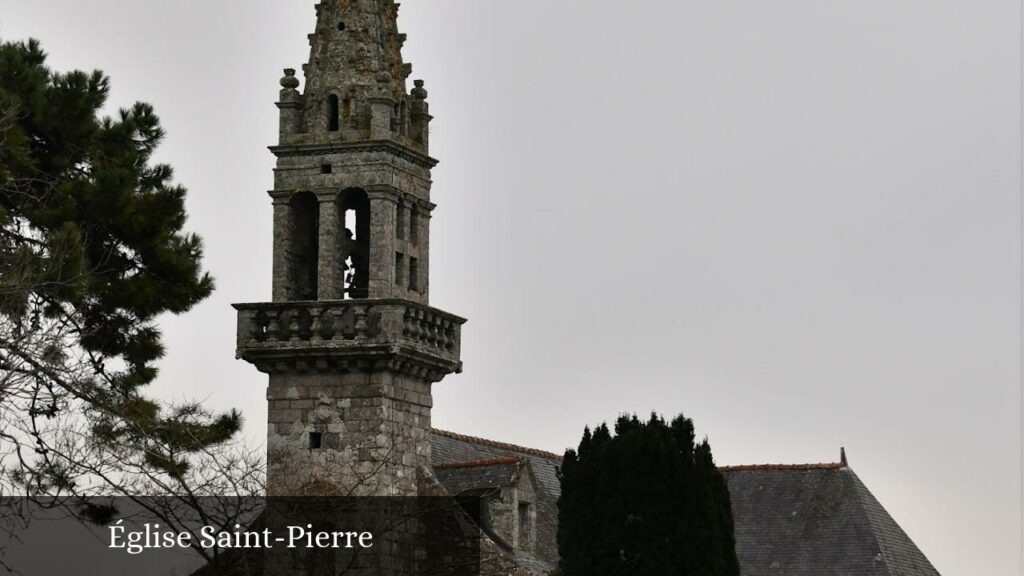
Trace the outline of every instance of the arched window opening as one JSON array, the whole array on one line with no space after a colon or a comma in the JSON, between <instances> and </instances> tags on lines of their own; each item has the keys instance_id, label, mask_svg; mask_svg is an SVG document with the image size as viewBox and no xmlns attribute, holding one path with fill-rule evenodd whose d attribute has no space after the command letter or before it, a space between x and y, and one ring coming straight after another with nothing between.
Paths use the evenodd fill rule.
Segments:
<instances>
[{"instance_id":1,"label":"arched window opening","mask_svg":"<svg viewBox=\"0 0 1024 576\"><path fill-rule=\"evenodd\" d=\"M334 94L330 94L327 99L327 117L328 131L334 132L339 130L340 126L339 115L339 100L338 96Z\"/></svg>"},{"instance_id":2,"label":"arched window opening","mask_svg":"<svg viewBox=\"0 0 1024 576\"><path fill-rule=\"evenodd\" d=\"M346 299L368 298L370 218L370 206L369 199L365 191L360 189L349 189L340 193L338 200L340 208L339 215L341 220L339 224L343 234L342 245L338 255L341 260L338 264L344 272L344 290Z\"/></svg>"},{"instance_id":3,"label":"arched window opening","mask_svg":"<svg viewBox=\"0 0 1024 576\"><path fill-rule=\"evenodd\" d=\"M318 265L319 231L319 204L315 195L309 192L301 192L291 198L291 224L288 256L291 300L316 300L318 296Z\"/></svg>"},{"instance_id":4,"label":"arched window opening","mask_svg":"<svg viewBox=\"0 0 1024 576\"><path fill-rule=\"evenodd\" d=\"M403 99L400 105L399 122L399 131L400 135L406 135L407 117L407 102Z\"/></svg>"}]
</instances>

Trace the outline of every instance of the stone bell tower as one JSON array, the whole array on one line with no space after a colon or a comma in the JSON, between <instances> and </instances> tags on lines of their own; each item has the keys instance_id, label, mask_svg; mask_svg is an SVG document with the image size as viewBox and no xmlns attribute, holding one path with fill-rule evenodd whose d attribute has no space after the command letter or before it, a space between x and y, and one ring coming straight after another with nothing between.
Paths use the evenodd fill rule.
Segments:
<instances>
[{"instance_id":1,"label":"stone bell tower","mask_svg":"<svg viewBox=\"0 0 1024 576\"><path fill-rule=\"evenodd\" d=\"M317 19L302 92L294 70L286 70L280 86L280 142L270 150L277 156L273 191L273 302L238 305L237 355L269 375L268 496L307 494L409 496L417 494L417 474L430 462L431 386L450 373L460 371L460 327L466 320L428 306L431 169L437 163L429 155L429 113L423 81L416 80L410 93L405 88L412 66L402 62L401 48L406 36L397 30L398 4L392 0L322 0L317 6Z\"/></svg>"}]
</instances>

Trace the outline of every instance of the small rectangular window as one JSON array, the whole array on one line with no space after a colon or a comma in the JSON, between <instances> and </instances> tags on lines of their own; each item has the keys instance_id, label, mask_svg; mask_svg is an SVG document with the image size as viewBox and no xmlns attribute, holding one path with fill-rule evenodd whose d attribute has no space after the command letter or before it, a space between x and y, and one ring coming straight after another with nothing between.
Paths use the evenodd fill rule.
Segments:
<instances>
[{"instance_id":1,"label":"small rectangular window","mask_svg":"<svg viewBox=\"0 0 1024 576\"><path fill-rule=\"evenodd\" d=\"M327 109L328 131L334 132L339 130L339 99L337 95L332 94L328 96L327 103Z\"/></svg>"},{"instance_id":2,"label":"small rectangular window","mask_svg":"<svg viewBox=\"0 0 1024 576\"><path fill-rule=\"evenodd\" d=\"M322 432L310 432L309 437L309 449L320 449L322 445Z\"/></svg>"},{"instance_id":3,"label":"small rectangular window","mask_svg":"<svg viewBox=\"0 0 1024 576\"><path fill-rule=\"evenodd\" d=\"M518 542L520 550L529 550L531 547L531 508L529 503L520 502L518 506L518 521L519 535Z\"/></svg>"},{"instance_id":4,"label":"small rectangular window","mask_svg":"<svg viewBox=\"0 0 1024 576\"><path fill-rule=\"evenodd\" d=\"M418 259L411 256L409 264L410 267L409 272L409 288L414 291L419 291L419 280Z\"/></svg>"},{"instance_id":5,"label":"small rectangular window","mask_svg":"<svg viewBox=\"0 0 1024 576\"><path fill-rule=\"evenodd\" d=\"M395 284L400 285L404 284L404 258L403 254L396 252L395 257Z\"/></svg>"},{"instance_id":6,"label":"small rectangular window","mask_svg":"<svg viewBox=\"0 0 1024 576\"><path fill-rule=\"evenodd\" d=\"M410 226L410 236L411 240L415 242L419 240L419 222L420 216L418 208L414 206L411 211Z\"/></svg>"},{"instance_id":7,"label":"small rectangular window","mask_svg":"<svg viewBox=\"0 0 1024 576\"><path fill-rule=\"evenodd\" d=\"M332 172L332 165L330 164L326 164L326 163L321 165L321 174L331 174Z\"/></svg>"},{"instance_id":8,"label":"small rectangular window","mask_svg":"<svg viewBox=\"0 0 1024 576\"><path fill-rule=\"evenodd\" d=\"M401 240L405 238L405 228L406 210L404 204L400 202L397 206L397 215L396 228L397 238Z\"/></svg>"}]
</instances>

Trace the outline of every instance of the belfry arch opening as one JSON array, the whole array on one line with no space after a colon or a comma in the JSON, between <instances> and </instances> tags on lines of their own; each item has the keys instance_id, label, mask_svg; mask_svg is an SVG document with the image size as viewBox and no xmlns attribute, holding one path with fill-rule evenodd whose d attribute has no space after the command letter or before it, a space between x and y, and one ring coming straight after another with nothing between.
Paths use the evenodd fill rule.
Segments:
<instances>
[{"instance_id":1,"label":"belfry arch opening","mask_svg":"<svg viewBox=\"0 0 1024 576\"><path fill-rule=\"evenodd\" d=\"M342 246L340 252L343 259L342 265L344 270L344 293L346 299L368 298L369 274L370 202L365 190L355 188L345 190L339 193L337 201L339 208L339 228L342 234Z\"/></svg>"},{"instance_id":2,"label":"belfry arch opening","mask_svg":"<svg viewBox=\"0 0 1024 576\"><path fill-rule=\"evenodd\" d=\"M288 254L288 260L290 295L292 300L316 300L318 296L319 211L319 202L312 192L301 192L294 195L290 201L291 215Z\"/></svg>"}]
</instances>

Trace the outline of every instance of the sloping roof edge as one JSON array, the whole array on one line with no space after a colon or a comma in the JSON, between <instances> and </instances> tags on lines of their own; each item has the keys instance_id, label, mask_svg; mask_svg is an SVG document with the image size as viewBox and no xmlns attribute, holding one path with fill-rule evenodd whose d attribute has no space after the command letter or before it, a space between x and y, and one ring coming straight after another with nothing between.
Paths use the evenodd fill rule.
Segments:
<instances>
[{"instance_id":1,"label":"sloping roof edge","mask_svg":"<svg viewBox=\"0 0 1024 576\"><path fill-rule=\"evenodd\" d=\"M853 471L849 470L849 480L853 483L854 491L861 505L862 512L865 516L889 574L896 576L904 574L927 574L939 576L937 569L881 503Z\"/></svg>"},{"instance_id":2,"label":"sloping roof edge","mask_svg":"<svg viewBox=\"0 0 1024 576\"><path fill-rule=\"evenodd\" d=\"M532 448L492 440L479 437L465 435L434 428L430 432L460 441L489 446L495 448L548 459L561 462L563 458L562 456L554 453Z\"/></svg>"}]
</instances>

